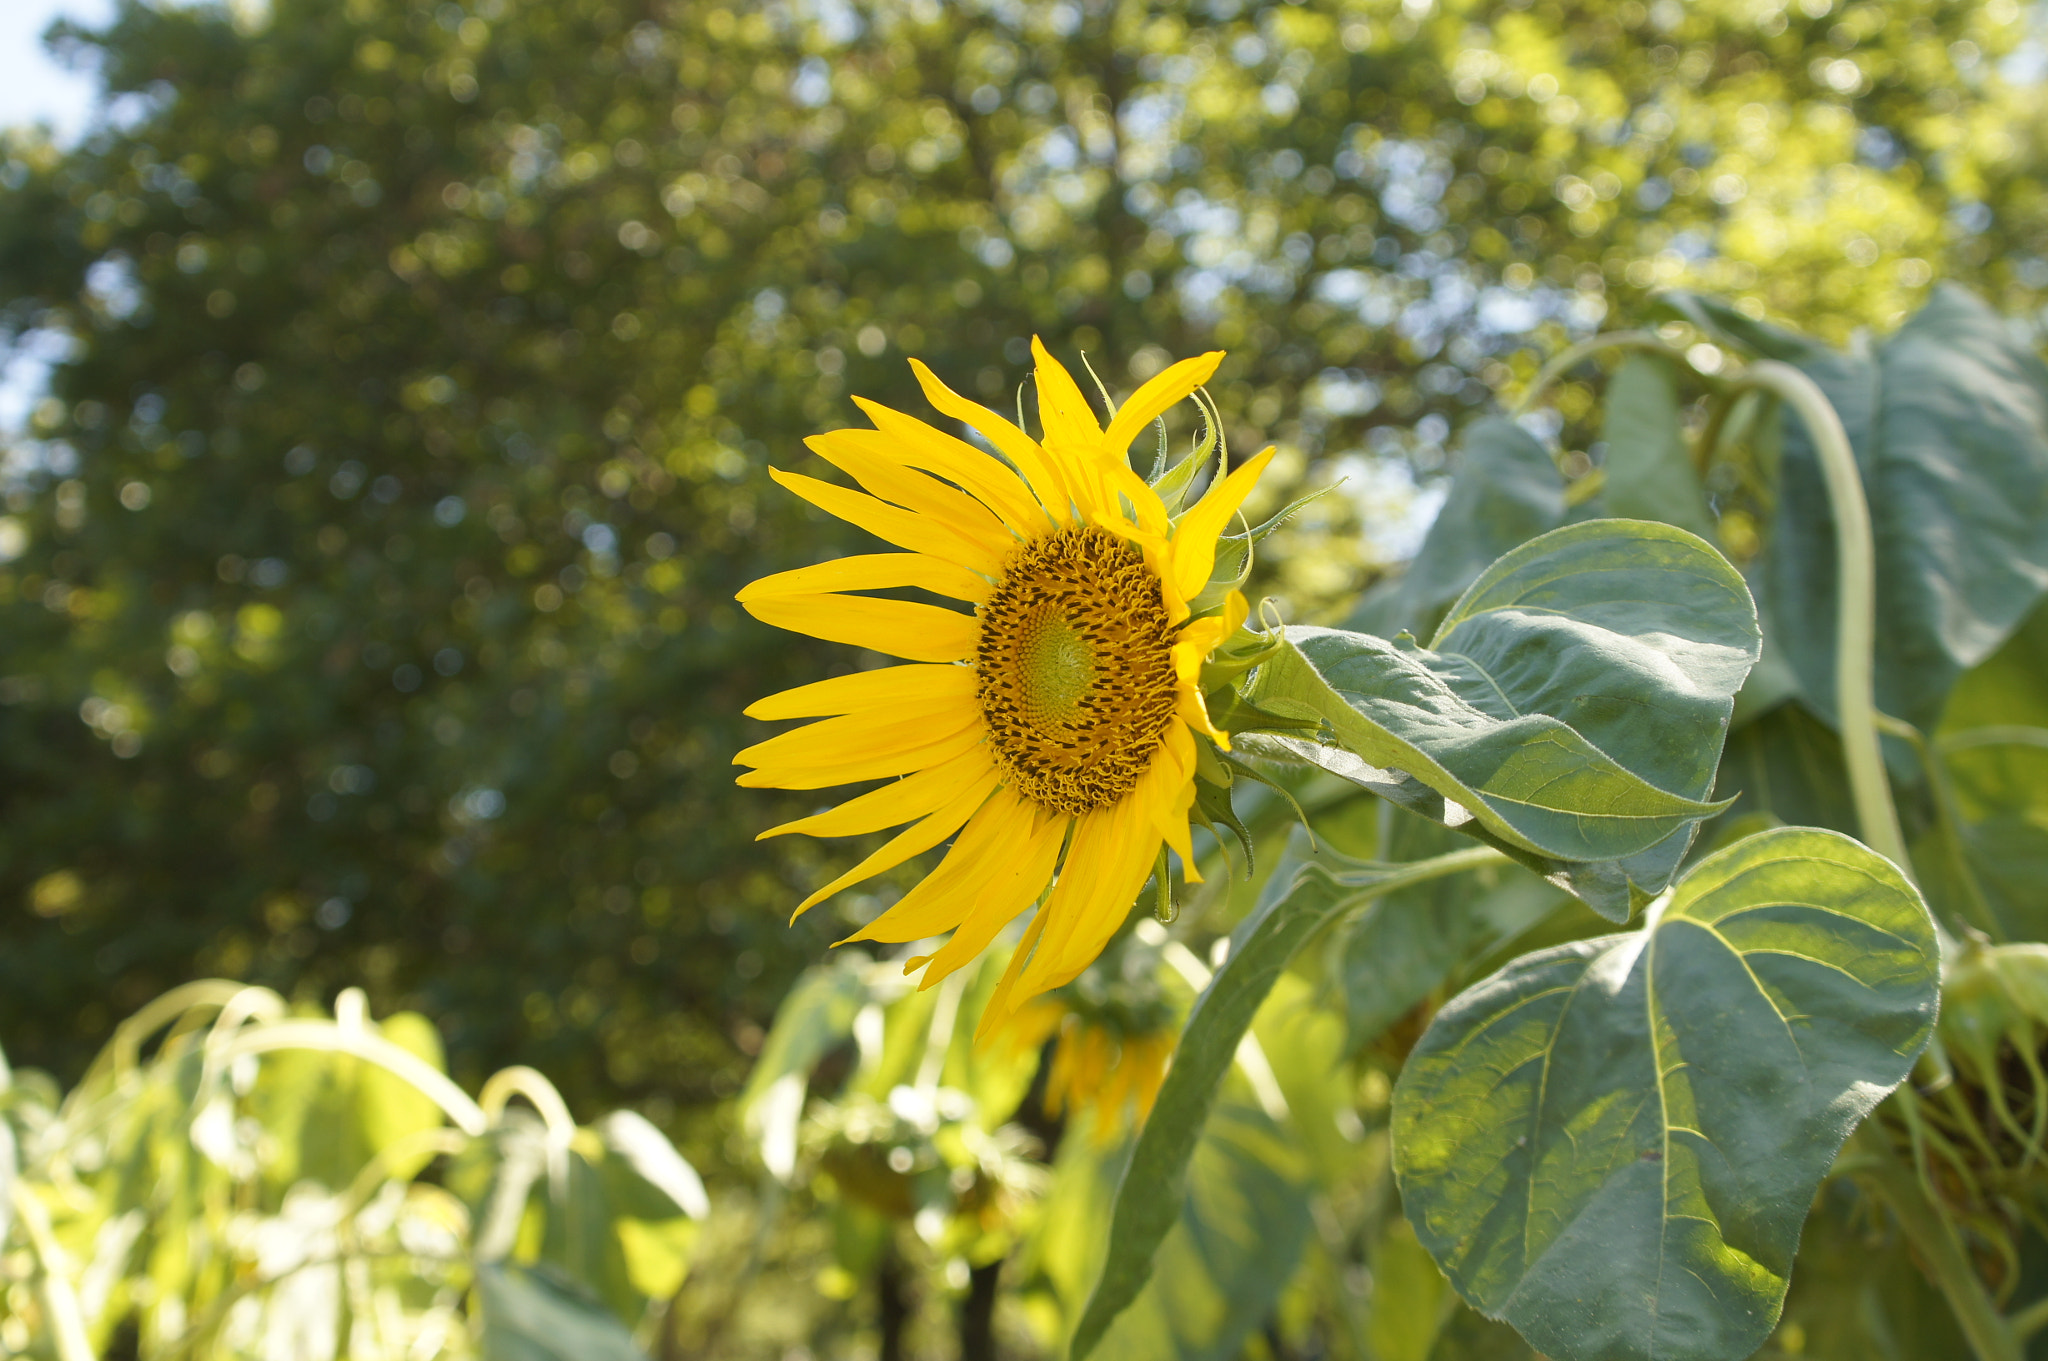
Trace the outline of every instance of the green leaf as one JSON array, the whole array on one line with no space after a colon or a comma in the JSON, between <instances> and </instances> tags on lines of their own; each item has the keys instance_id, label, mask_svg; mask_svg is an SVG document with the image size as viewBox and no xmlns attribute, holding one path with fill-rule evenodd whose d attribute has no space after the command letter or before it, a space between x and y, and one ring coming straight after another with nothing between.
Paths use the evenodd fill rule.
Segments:
<instances>
[{"instance_id":1,"label":"green leaf","mask_svg":"<svg viewBox=\"0 0 2048 1361\"><path fill-rule=\"evenodd\" d=\"M1101 1340L1101 1353L1125 1361L1227 1361L1240 1355L1246 1337L1266 1319L1298 1265L1312 1226L1306 1161L1285 1132L1249 1099L1225 1099L1203 1127L1189 1166L1186 1193L1177 1203L1178 1218L1156 1252L1157 1269L1128 1309L1116 1318ZM1073 1356L1083 1355L1078 1339Z\"/></svg>"},{"instance_id":2,"label":"green leaf","mask_svg":"<svg viewBox=\"0 0 2048 1361\"><path fill-rule=\"evenodd\" d=\"M1994 655L1959 679L1949 697L1939 730L1945 734L1982 726L2013 725L2048 728L2048 663L2048 603L2038 606Z\"/></svg>"},{"instance_id":3,"label":"green leaf","mask_svg":"<svg viewBox=\"0 0 2048 1361\"><path fill-rule=\"evenodd\" d=\"M1601 519L1552 531L1509 553L1483 572L1446 616L1430 648L1308 626L1289 627L1282 652L1262 665L1250 689L1251 702L1279 714L1321 718L1353 762L1301 739L1266 737L1246 749L1310 760L1402 805L1509 849L1615 920L1669 881L1699 819L1717 810L1707 801L1733 699L1759 650L1754 608L1739 574L1703 540L1670 525Z\"/></svg>"},{"instance_id":4,"label":"green leaf","mask_svg":"<svg viewBox=\"0 0 2048 1361\"><path fill-rule=\"evenodd\" d=\"M807 970L780 1006L738 1103L744 1124L757 1141L765 1166L779 1179L792 1175L795 1164L797 1130L802 1114L808 1076L820 1059L851 1035L855 1018L871 998L864 972L865 957L847 955L834 963Z\"/></svg>"},{"instance_id":5,"label":"green leaf","mask_svg":"<svg viewBox=\"0 0 2048 1361\"><path fill-rule=\"evenodd\" d=\"M1476 577L1499 556L1564 523L1564 483L1549 452L1531 434L1510 420L1491 416L1475 422L1462 433L1454 480L1447 498L1414 560L1396 581L1367 595L1347 621L1347 627L1387 637L1405 630L1425 634Z\"/></svg>"},{"instance_id":6,"label":"green leaf","mask_svg":"<svg viewBox=\"0 0 2048 1361\"><path fill-rule=\"evenodd\" d=\"M1668 359L1646 354L1631 354L1615 372L1606 388L1602 437L1607 446L1602 501L1608 515L1659 521L1683 528L1713 543L1718 531L1684 438L1675 367Z\"/></svg>"},{"instance_id":7,"label":"green leaf","mask_svg":"<svg viewBox=\"0 0 2048 1361\"><path fill-rule=\"evenodd\" d=\"M1333 870L1331 855L1303 864L1299 841L1276 869L1257 907L1234 931L1227 957L1193 1007L1155 1105L1118 1183L1104 1268L1074 1336L1072 1358L1081 1361L1101 1342L1114 1319L1136 1299L1153 1272L1155 1252L1178 1220L1187 1190L1188 1166L1242 1038L1284 968L1301 945L1333 921L1378 893L1491 859L1478 847L1422 866L1362 866Z\"/></svg>"},{"instance_id":8,"label":"green leaf","mask_svg":"<svg viewBox=\"0 0 2048 1361\"><path fill-rule=\"evenodd\" d=\"M408 1135L441 1126L445 1118L439 1106L411 1083L376 1064L350 1056L300 1048L266 1055L249 1099L250 1111L265 1127L271 1149L264 1170L272 1185L280 1190L306 1178L335 1190L345 1189L374 1155ZM438 1029L418 1013L397 1013L380 1023L363 1024L441 1070L444 1063Z\"/></svg>"},{"instance_id":9,"label":"green leaf","mask_svg":"<svg viewBox=\"0 0 2048 1361\"><path fill-rule=\"evenodd\" d=\"M1917 893L1892 864L1843 835L1788 827L1754 836L1697 864L1641 931L1572 943L1524 957L1451 1002L1412 1053L1395 1092L1395 1170L1416 1232L1468 1302L1514 1325L1539 1351L1589 1360L1733 1361L1754 1351L1776 1322L1805 1215L1821 1178L1855 1124L1904 1077L1932 1031L1941 967L1930 918Z\"/></svg>"},{"instance_id":10,"label":"green leaf","mask_svg":"<svg viewBox=\"0 0 2048 1361\"><path fill-rule=\"evenodd\" d=\"M1955 801L1966 864L1959 869L1936 855L1924 859L1948 874L1968 873L2006 939L2048 941L2048 728L1991 727L1966 730L1940 741L1936 749ZM1967 885L1951 884L1950 893L1970 893Z\"/></svg>"},{"instance_id":11,"label":"green leaf","mask_svg":"<svg viewBox=\"0 0 2048 1361\"><path fill-rule=\"evenodd\" d=\"M626 1328L599 1304L552 1272L505 1264L482 1264L477 1267L476 1287L480 1305L482 1354L494 1361L647 1361Z\"/></svg>"},{"instance_id":12,"label":"green leaf","mask_svg":"<svg viewBox=\"0 0 2048 1361\"><path fill-rule=\"evenodd\" d=\"M821 1058L851 1034L854 1018L871 997L863 974L864 958L849 955L828 965L815 966L805 972L782 1002L739 1100L743 1110L757 1102L776 1081L792 1074L807 1075Z\"/></svg>"},{"instance_id":13,"label":"green leaf","mask_svg":"<svg viewBox=\"0 0 2048 1361\"><path fill-rule=\"evenodd\" d=\"M662 1131L638 1112L622 1109L609 1114L593 1126L606 1152L601 1164L607 1183L607 1198L620 1214L648 1220L663 1220L684 1215L699 1220L709 1217L709 1199L699 1176Z\"/></svg>"},{"instance_id":14,"label":"green leaf","mask_svg":"<svg viewBox=\"0 0 2048 1361\"><path fill-rule=\"evenodd\" d=\"M1446 1281L1404 1217L1390 1215L1372 1254L1373 1304L1366 1331L1375 1361L1430 1361L1454 1300Z\"/></svg>"},{"instance_id":15,"label":"green leaf","mask_svg":"<svg viewBox=\"0 0 2048 1361\"><path fill-rule=\"evenodd\" d=\"M1906 325L1869 355L1846 355L1758 323L1733 324L1726 309L1685 294L1665 303L1743 348L1793 362L1816 380L1834 405L1852 442L1870 506L1876 548L1878 603L1875 685L1878 708L1929 730L1959 675L1992 654L2048 590L2048 369L1983 302L1959 287L1944 284ZM1799 677L1805 701L1825 716L1834 713L1835 537L1831 510L1810 439L1796 415L1786 414L1776 516L1757 568L1757 595L1772 637Z\"/></svg>"}]
</instances>

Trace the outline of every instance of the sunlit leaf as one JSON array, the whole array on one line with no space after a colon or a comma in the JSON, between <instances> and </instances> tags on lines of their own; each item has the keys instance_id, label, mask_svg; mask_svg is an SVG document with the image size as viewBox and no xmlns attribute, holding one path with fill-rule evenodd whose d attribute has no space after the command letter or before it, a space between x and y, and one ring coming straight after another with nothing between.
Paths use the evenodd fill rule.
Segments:
<instances>
[{"instance_id":1,"label":"sunlit leaf","mask_svg":"<svg viewBox=\"0 0 2048 1361\"><path fill-rule=\"evenodd\" d=\"M1813 1191L1851 1129L1907 1072L1932 1030L1941 968L1931 921L1917 893L1888 861L1836 833L1789 828L1758 834L1700 862L1638 932L1570 944L1526 956L1459 996L1439 1014L1405 1066L1394 1099L1395 1164L1410 1221L1462 1294L1483 1312L1510 1322L1541 1351L1593 1361L1730 1361L1751 1354L1775 1324Z\"/></svg>"},{"instance_id":2,"label":"sunlit leaf","mask_svg":"<svg viewBox=\"0 0 2048 1361\"><path fill-rule=\"evenodd\" d=\"M1288 628L1284 650L1262 666L1250 693L1260 707L1291 716L1320 718L1354 761L1304 739L1268 736L1247 748L1288 751L1448 825L1463 826L1522 857L1616 920L1670 879L1699 819L1717 810L1707 800L1734 696L1758 653L1755 613L1740 577L1710 546L1679 528L1642 521L1591 521L1547 533L1503 557L1477 579L1445 618L1429 648L1310 626Z\"/></svg>"}]
</instances>

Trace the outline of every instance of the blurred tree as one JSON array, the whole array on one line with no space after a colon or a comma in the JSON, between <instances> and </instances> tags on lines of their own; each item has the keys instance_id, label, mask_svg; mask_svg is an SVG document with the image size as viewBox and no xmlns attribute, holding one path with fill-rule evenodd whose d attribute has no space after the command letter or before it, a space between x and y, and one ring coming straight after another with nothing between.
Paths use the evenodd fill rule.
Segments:
<instances>
[{"instance_id":1,"label":"blurred tree","mask_svg":"<svg viewBox=\"0 0 2048 1361\"><path fill-rule=\"evenodd\" d=\"M1113 391L1206 347L1234 350L1216 390L1240 450L1281 443L1285 484L1354 478L1289 529L1276 586L1307 609L1340 599L1399 553L1416 480L1440 466L1452 423L1533 373L1537 358L1660 286L1700 284L1833 337L1895 320L1938 274L1966 279L2016 309L2048 295L2039 44L2012 0L1396 3L817 3L721 7L640 0L277 0L273 6L158 8L127 0L106 31L61 35L103 69L106 123L75 150L14 134L0 167L0 304L14 335L67 338L49 396L5 460L0 587L0 903L0 1029L16 1058L74 1071L119 1014L200 971L319 991L362 979L377 1001L435 1015L465 1081L516 1056L552 1073L581 1108L622 1097L682 1115L693 1158L716 1160L710 1121L794 970L877 904L864 893L787 930L783 914L823 872L804 847L748 840L788 810L729 784L744 702L833 664L738 614L730 595L756 574L844 550L828 523L767 483L766 463L800 465L802 435L856 421L850 392L923 412L902 360L915 353L983 401L1014 402L1030 333L1091 354ZM1566 387L1564 446L1586 448L1590 392Z\"/></svg>"}]
</instances>

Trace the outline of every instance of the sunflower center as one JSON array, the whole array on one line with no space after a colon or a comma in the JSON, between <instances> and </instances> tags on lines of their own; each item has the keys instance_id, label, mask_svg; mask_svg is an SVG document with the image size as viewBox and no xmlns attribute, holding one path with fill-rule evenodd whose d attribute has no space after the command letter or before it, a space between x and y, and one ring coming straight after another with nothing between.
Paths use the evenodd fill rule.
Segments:
<instances>
[{"instance_id":1,"label":"sunflower center","mask_svg":"<svg viewBox=\"0 0 2048 1361\"><path fill-rule=\"evenodd\" d=\"M1107 806L1129 793L1150 765L1176 709L1177 693L1171 650L1174 632L1165 609L1159 580L1137 551L1105 529L1086 527L1062 530L1014 550L994 591L980 611L981 631L976 660L979 700L997 757L1019 793L1046 808L1075 815Z\"/></svg>"}]
</instances>

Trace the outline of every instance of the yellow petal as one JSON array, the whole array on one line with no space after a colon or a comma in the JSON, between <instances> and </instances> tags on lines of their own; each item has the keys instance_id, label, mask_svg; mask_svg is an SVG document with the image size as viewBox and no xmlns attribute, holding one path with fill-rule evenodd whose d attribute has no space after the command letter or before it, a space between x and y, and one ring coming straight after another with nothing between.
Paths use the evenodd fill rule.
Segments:
<instances>
[{"instance_id":1,"label":"yellow petal","mask_svg":"<svg viewBox=\"0 0 2048 1361\"><path fill-rule=\"evenodd\" d=\"M1101 456L1102 430L1070 373L1053 358L1036 336L1032 342L1039 413L1044 430L1043 448L1057 466L1085 519L1098 523L1115 516L1116 505L1105 484L1106 462Z\"/></svg>"},{"instance_id":2,"label":"yellow petal","mask_svg":"<svg viewBox=\"0 0 2048 1361\"><path fill-rule=\"evenodd\" d=\"M827 594L812 596L780 596L742 602L745 609L762 622L805 635L866 648L910 661L955 662L973 657L981 630L975 616L926 604L871 597Z\"/></svg>"},{"instance_id":3,"label":"yellow petal","mask_svg":"<svg viewBox=\"0 0 2048 1361\"><path fill-rule=\"evenodd\" d=\"M737 753L732 764L796 769L837 767L888 756L900 749L920 746L983 722L978 706L969 698L934 705L930 709L883 719L866 712L826 718L757 743Z\"/></svg>"},{"instance_id":4,"label":"yellow petal","mask_svg":"<svg viewBox=\"0 0 2048 1361\"><path fill-rule=\"evenodd\" d=\"M976 1031L975 1042L977 1046L985 1045L1004 1028L1020 1002L1030 999L1013 999L1020 976L1044 931L1048 918L1046 907L1041 907L1025 931L985 1009Z\"/></svg>"},{"instance_id":5,"label":"yellow petal","mask_svg":"<svg viewBox=\"0 0 2048 1361\"><path fill-rule=\"evenodd\" d=\"M1125 457L1133 441L1156 418L1191 394L1214 374L1226 352L1216 351L1175 363L1149 380L1116 412L1105 433L1105 445L1114 456Z\"/></svg>"},{"instance_id":6,"label":"yellow petal","mask_svg":"<svg viewBox=\"0 0 2048 1361\"><path fill-rule=\"evenodd\" d=\"M945 526L960 537L983 544L999 555L1012 550L1016 541L993 511L964 492L873 452L869 444L887 440L876 431L845 430L808 438L805 443L822 458L840 468L874 496L896 504Z\"/></svg>"},{"instance_id":7,"label":"yellow petal","mask_svg":"<svg viewBox=\"0 0 2048 1361\"><path fill-rule=\"evenodd\" d=\"M1276 451L1270 447L1212 485L1201 501L1179 521L1174 534L1174 581L1181 595L1190 600L1199 595L1207 583L1214 564L1216 540L1246 498Z\"/></svg>"},{"instance_id":8,"label":"yellow petal","mask_svg":"<svg viewBox=\"0 0 2048 1361\"><path fill-rule=\"evenodd\" d=\"M857 491L770 467L770 476L779 484L834 515L900 547L939 558L992 578L999 575L1005 551L992 544L966 537L939 522Z\"/></svg>"},{"instance_id":9,"label":"yellow petal","mask_svg":"<svg viewBox=\"0 0 2048 1361\"><path fill-rule=\"evenodd\" d=\"M932 406L982 433L1018 471L1057 524L1070 522L1071 493L1055 464L1040 445L1011 422L984 407L951 391L920 361L913 359L910 364Z\"/></svg>"},{"instance_id":10,"label":"yellow petal","mask_svg":"<svg viewBox=\"0 0 2048 1361\"><path fill-rule=\"evenodd\" d=\"M981 954L1003 928L1035 902L1051 879L1068 819L1048 817L1034 834L1017 847L999 871L992 869L980 890L969 894L968 910L945 945L929 961L919 985L920 990L931 987Z\"/></svg>"},{"instance_id":11,"label":"yellow petal","mask_svg":"<svg viewBox=\"0 0 2048 1361\"><path fill-rule=\"evenodd\" d=\"M1193 737L1185 725L1171 725L1154 765L1160 772L1154 797L1147 801L1147 811L1153 829L1180 857L1186 882L1202 883L1193 852L1188 816L1195 794L1193 778L1194 764Z\"/></svg>"},{"instance_id":12,"label":"yellow petal","mask_svg":"<svg viewBox=\"0 0 2048 1361\"><path fill-rule=\"evenodd\" d=\"M853 555L761 578L741 590L735 598L741 603L773 596L808 595L830 592L915 587L973 603L985 602L994 587L988 579L950 562L917 553Z\"/></svg>"},{"instance_id":13,"label":"yellow petal","mask_svg":"<svg viewBox=\"0 0 2048 1361\"><path fill-rule=\"evenodd\" d=\"M1050 918L1046 933L1018 982L1018 991L1027 999L1073 979L1096 957L1126 915L1154 862L1159 841L1132 795L1114 805L1083 816L1077 826L1065 866L1044 911Z\"/></svg>"},{"instance_id":14,"label":"yellow petal","mask_svg":"<svg viewBox=\"0 0 2048 1361\"><path fill-rule=\"evenodd\" d=\"M1038 337L1034 336L1031 343L1041 416L1047 445L1060 444L1092 449L1101 443L1103 432L1086 398L1068 370L1053 357Z\"/></svg>"},{"instance_id":15,"label":"yellow petal","mask_svg":"<svg viewBox=\"0 0 2048 1361\"><path fill-rule=\"evenodd\" d=\"M941 764L985 741L985 727L977 722L949 735L914 742L909 740L896 750L842 765L824 765L805 763L765 767L741 774L735 782L742 787L805 790L901 775Z\"/></svg>"},{"instance_id":16,"label":"yellow petal","mask_svg":"<svg viewBox=\"0 0 2048 1361\"><path fill-rule=\"evenodd\" d=\"M912 417L856 396L853 400L876 425L876 434L890 442L885 453L882 446L873 446L874 452L950 480L977 498L1020 535L1031 538L1052 528L1054 522L1013 469L983 450Z\"/></svg>"},{"instance_id":17,"label":"yellow petal","mask_svg":"<svg viewBox=\"0 0 2048 1361\"><path fill-rule=\"evenodd\" d=\"M830 810L759 832L756 841L794 832L817 837L843 837L870 833L928 815L986 776L993 768L987 746L979 745L939 765L913 772L902 779L865 793Z\"/></svg>"},{"instance_id":18,"label":"yellow petal","mask_svg":"<svg viewBox=\"0 0 2048 1361\"><path fill-rule=\"evenodd\" d=\"M878 708L916 708L969 698L976 693L976 675L972 669L950 664L896 666L852 673L801 686L763 698L744 710L747 717L764 720L842 715Z\"/></svg>"},{"instance_id":19,"label":"yellow petal","mask_svg":"<svg viewBox=\"0 0 2048 1361\"><path fill-rule=\"evenodd\" d=\"M855 866L803 900L792 914L792 921L813 906L845 888L896 866L938 844L956 831L971 818L995 786L996 775L991 771L985 779L970 786L942 807L906 829Z\"/></svg>"},{"instance_id":20,"label":"yellow petal","mask_svg":"<svg viewBox=\"0 0 2048 1361\"><path fill-rule=\"evenodd\" d=\"M1205 735L1226 751L1232 749L1228 734L1214 727L1203 697L1196 686L1183 684L1177 688L1176 715L1190 728Z\"/></svg>"},{"instance_id":21,"label":"yellow petal","mask_svg":"<svg viewBox=\"0 0 2048 1361\"><path fill-rule=\"evenodd\" d=\"M998 789L983 805L938 866L887 910L847 940L915 941L955 928L984 893L1001 894L1013 886L1007 880L1034 859L1047 834L1045 823L1054 823L1050 835L1056 852L1061 820L1041 818L1036 809L1007 788ZM1047 864L1038 886L1050 877L1051 865Z\"/></svg>"},{"instance_id":22,"label":"yellow petal","mask_svg":"<svg viewBox=\"0 0 2048 1361\"><path fill-rule=\"evenodd\" d=\"M1241 592L1233 590L1226 599L1222 613L1188 623L1177 636L1175 656L1178 662L1184 647L1193 658L1197 666L1211 655L1217 646L1240 628L1248 616L1248 605Z\"/></svg>"},{"instance_id":23,"label":"yellow petal","mask_svg":"<svg viewBox=\"0 0 2048 1361\"><path fill-rule=\"evenodd\" d=\"M1164 506L1152 488L1130 468L1122 456L1098 449L1095 456L1096 471L1101 482L1104 512L1113 523L1111 527L1134 523L1145 533L1163 539L1170 529L1170 521ZM1128 502L1132 519L1126 516L1122 502Z\"/></svg>"}]
</instances>

